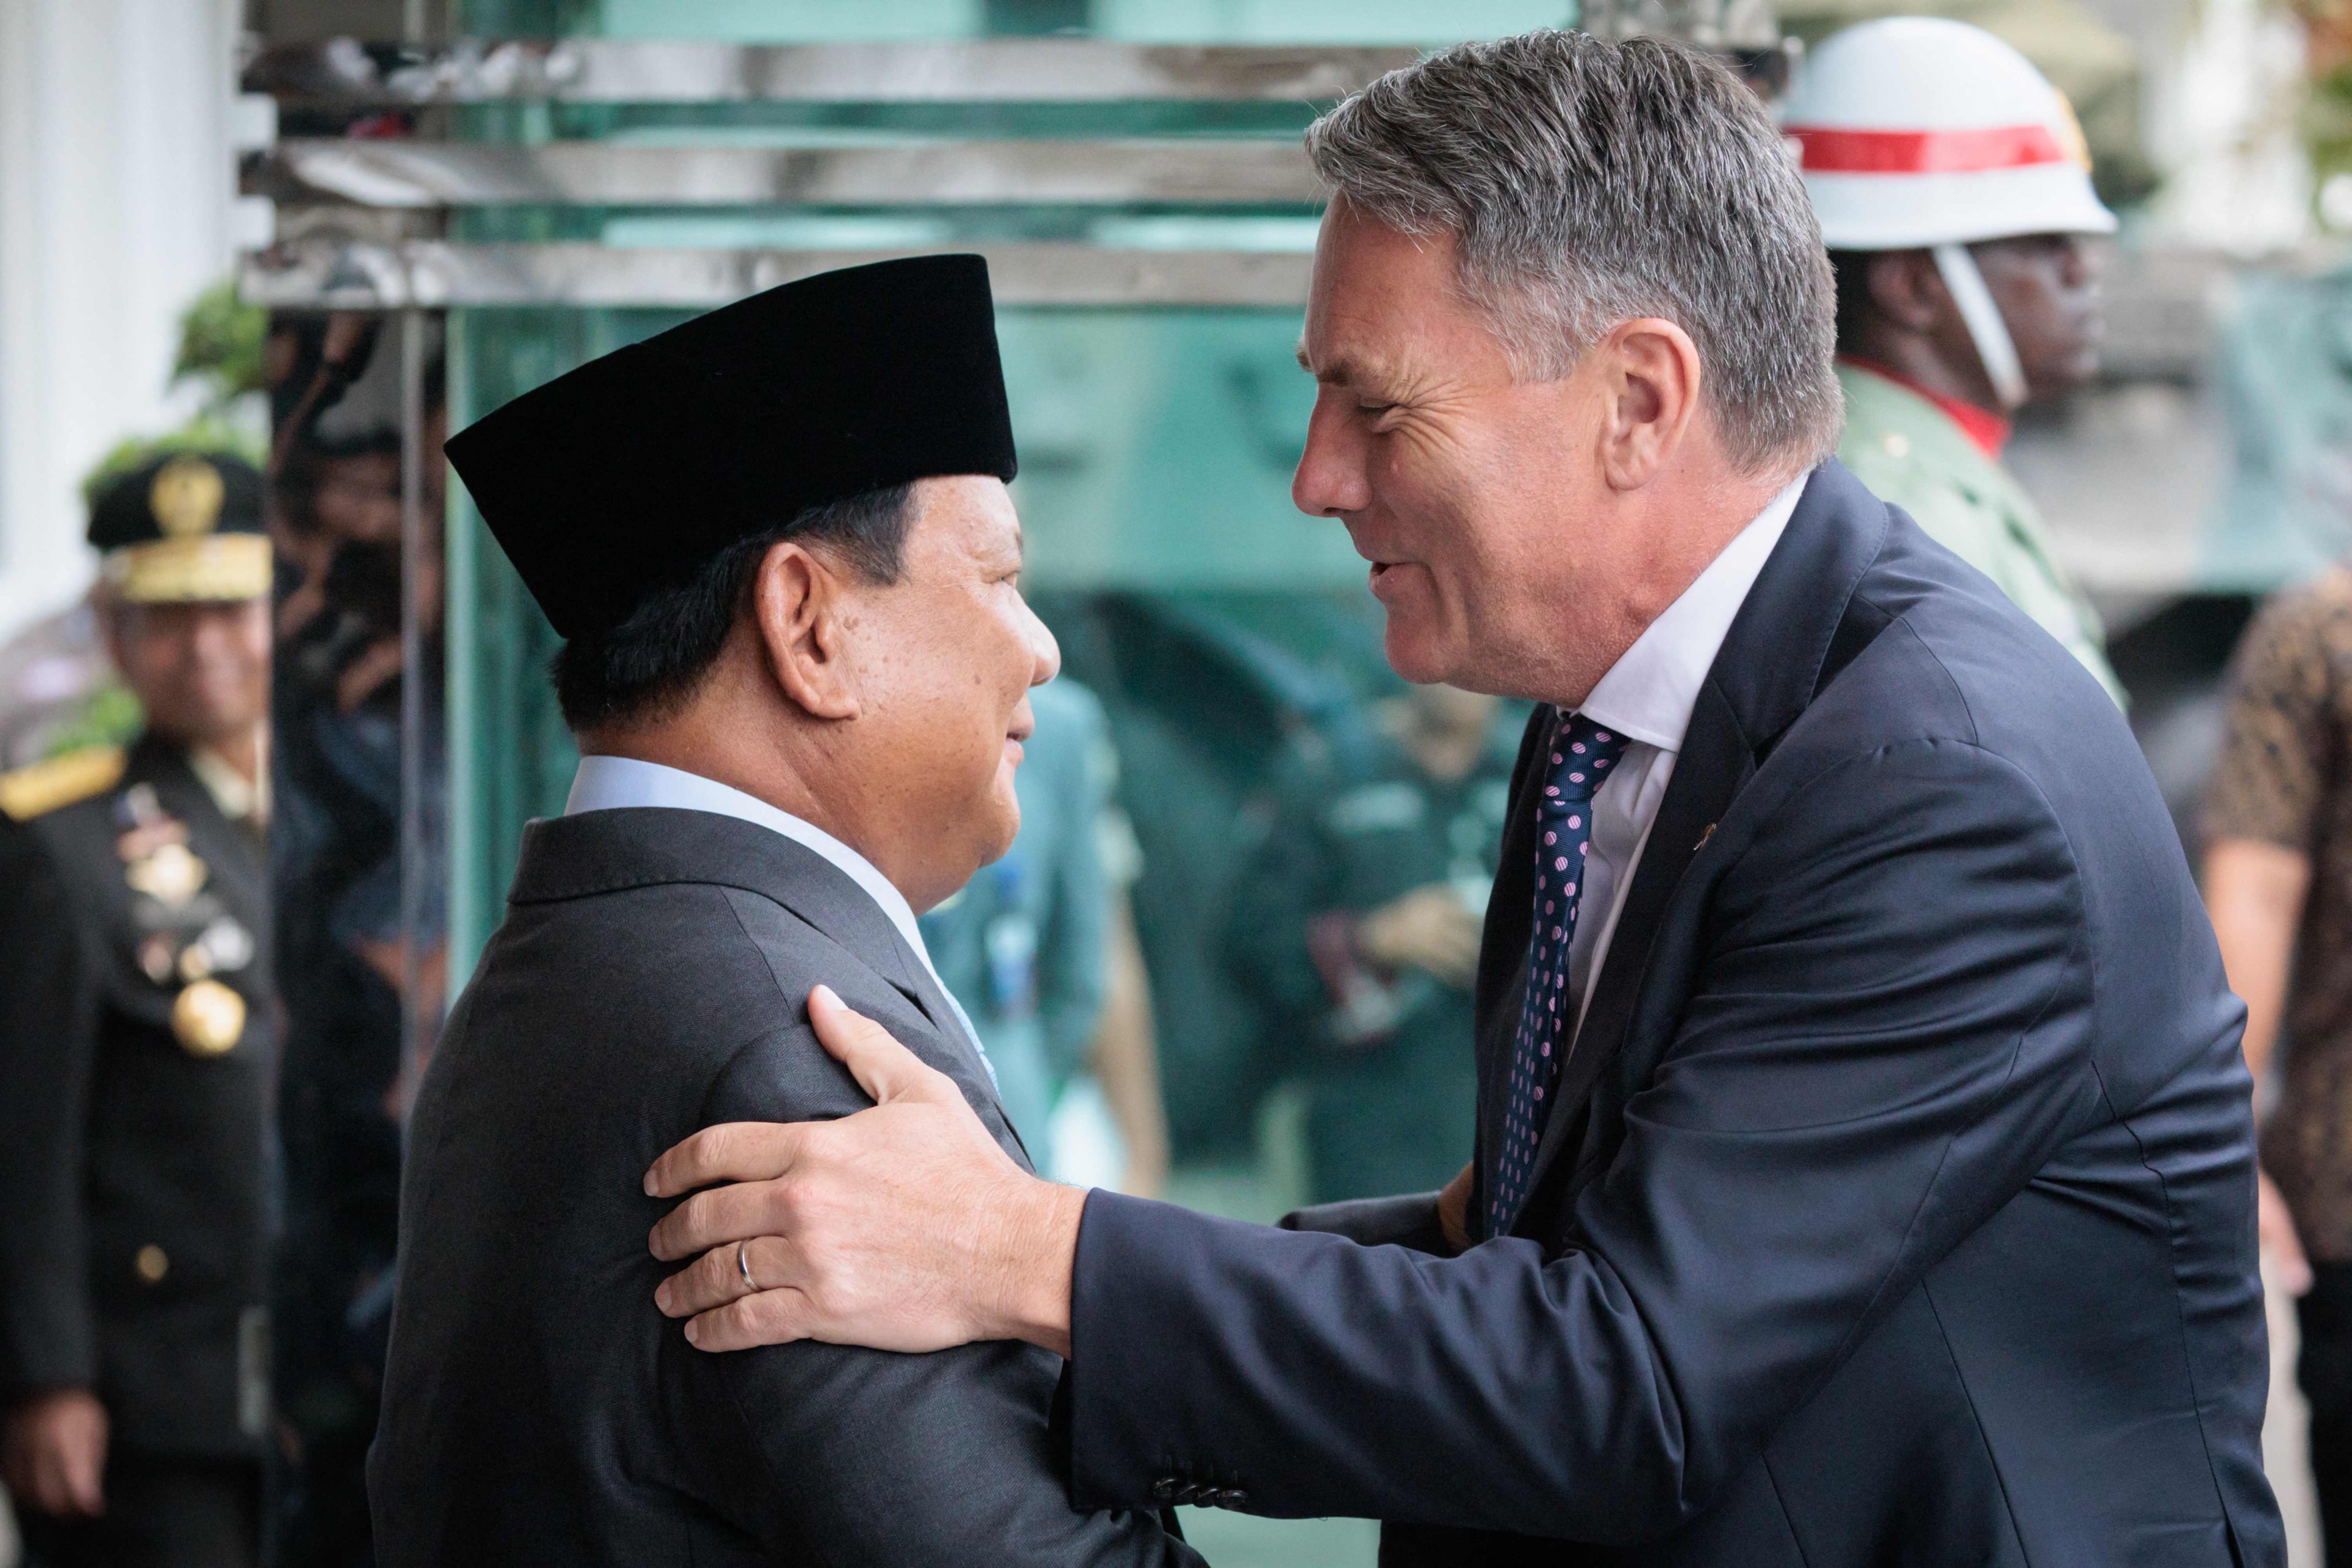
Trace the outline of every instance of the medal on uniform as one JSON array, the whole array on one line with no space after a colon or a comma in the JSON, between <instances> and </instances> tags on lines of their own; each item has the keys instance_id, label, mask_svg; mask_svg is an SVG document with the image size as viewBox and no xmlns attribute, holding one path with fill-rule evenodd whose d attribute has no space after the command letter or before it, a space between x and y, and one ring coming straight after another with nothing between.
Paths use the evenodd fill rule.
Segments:
<instances>
[{"instance_id":1,"label":"medal on uniform","mask_svg":"<svg viewBox=\"0 0 2352 1568\"><path fill-rule=\"evenodd\" d=\"M208 876L208 868L201 858L179 843L165 843L150 854L131 863L126 868L125 881L133 890L152 897L168 908L176 908L188 902L203 887Z\"/></svg>"},{"instance_id":2,"label":"medal on uniform","mask_svg":"<svg viewBox=\"0 0 2352 1568\"><path fill-rule=\"evenodd\" d=\"M137 949L136 957L141 970L152 982L160 985L168 981L173 974L176 953L175 945L171 934L157 931L144 939Z\"/></svg>"},{"instance_id":3,"label":"medal on uniform","mask_svg":"<svg viewBox=\"0 0 2352 1568\"><path fill-rule=\"evenodd\" d=\"M215 1058L230 1052L241 1039L247 1020L247 1005L240 994L216 980L204 979L184 986L173 1005L171 1019L173 1035L184 1048L197 1058Z\"/></svg>"}]
</instances>

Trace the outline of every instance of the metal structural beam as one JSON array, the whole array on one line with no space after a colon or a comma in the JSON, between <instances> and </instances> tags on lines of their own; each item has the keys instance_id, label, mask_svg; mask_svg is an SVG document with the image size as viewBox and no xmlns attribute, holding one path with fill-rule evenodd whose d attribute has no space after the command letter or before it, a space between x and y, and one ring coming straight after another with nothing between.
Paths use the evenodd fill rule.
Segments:
<instances>
[{"instance_id":1,"label":"metal structural beam","mask_svg":"<svg viewBox=\"0 0 2352 1568\"><path fill-rule=\"evenodd\" d=\"M247 191L285 202L328 199L370 206L426 207L535 204L625 206L1097 205L1312 205L1323 198L1302 148L1294 142L1206 140L952 141L844 147L674 146L583 141L525 145L358 139L289 139L256 157L244 176Z\"/></svg>"},{"instance_id":2,"label":"metal structural beam","mask_svg":"<svg viewBox=\"0 0 2352 1568\"><path fill-rule=\"evenodd\" d=\"M312 239L246 258L240 288L246 300L270 308L376 310L405 308L560 306L706 309L811 274L919 253L913 249L780 250L624 248L592 244L467 245L425 240L391 243ZM1216 251L1162 251L1037 244L973 247L988 259L994 299L1005 306L1186 306L1297 308L1305 300L1311 258L1304 254Z\"/></svg>"},{"instance_id":3,"label":"metal structural beam","mask_svg":"<svg viewBox=\"0 0 2352 1568\"><path fill-rule=\"evenodd\" d=\"M1094 102L1147 100L1249 102L1333 100L1418 57L1410 47L1163 47L1052 37L947 42L783 46L583 39L552 42L465 42L439 48L340 40L267 47L245 68L245 90L271 95L287 106L387 106L530 100L649 103L775 102Z\"/></svg>"}]
</instances>

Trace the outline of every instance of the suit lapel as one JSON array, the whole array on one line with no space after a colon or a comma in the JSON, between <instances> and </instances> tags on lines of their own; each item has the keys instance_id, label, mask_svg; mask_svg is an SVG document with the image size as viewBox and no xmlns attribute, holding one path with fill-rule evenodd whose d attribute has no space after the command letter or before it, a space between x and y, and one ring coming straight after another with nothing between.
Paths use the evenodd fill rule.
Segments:
<instances>
[{"instance_id":1,"label":"suit lapel","mask_svg":"<svg viewBox=\"0 0 2352 1568\"><path fill-rule=\"evenodd\" d=\"M988 1093L1004 1124L1027 1157L1025 1144L1004 1110L992 1069L921 958L915 953L894 922L837 868L804 847L770 833L786 847L814 862L823 872L797 879L788 887L755 890L780 902L850 948L911 1002L958 1055Z\"/></svg>"},{"instance_id":2,"label":"suit lapel","mask_svg":"<svg viewBox=\"0 0 2352 1568\"><path fill-rule=\"evenodd\" d=\"M142 737L135 748L126 776L150 783L162 807L188 829L191 844L205 862L212 879L228 890L236 908L248 910L268 908L267 868L260 836L246 824L227 817L179 750L151 735ZM270 932L252 933L266 945Z\"/></svg>"},{"instance_id":3,"label":"suit lapel","mask_svg":"<svg viewBox=\"0 0 2352 1568\"><path fill-rule=\"evenodd\" d=\"M1642 985L1664 913L1701 842L1754 771L1752 749L1723 694L1710 679L1701 689L1665 794L1644 845L1589 1004L1562 1068L1555 1105L1539 1144L1523 1218L1537 1216L1533 1194L1543 1187L1551 1166L1578 1143L1587 1101L1601 1071L1618 1053Z\"/></svg>"},{"instance_id":4,"label":"suit lapel","mask_svg":"<svg viewBox=\"0 0 2352 1568\"><path fill-rule=\"evenodd\" d=\"M1862 577L1885 540L1889 510L1833 460L1815 470L1778 545L1757 577L1701 688L1665 795L1643 850L1584 1018L1566 1060L1516 1233L1547 1237L1573 1170L1594 1088L1621 1049L1648 975L1651 956L1684 876L1699 848L1780 735L1855 648L1832 655ZM1511 841L1532 854L1533 799L1515 794ZM1524 972L1527 929L1522 910L1515 962ZM1507 994L1516 1008L1518 986Z\"/></svg>"},{"instance_id":5,"label":"suit lapel","mask_svg":"<svg viewBox=\"0 0 2352 1568\"><path fill-rule=\"evenodd\" d=\"M1003 1108L992 1064L986 1059L983 1047L967 1031L961 1015L933 977L929 967L908 945L893 925L890 933L898 964L909 980L900 986L927 1016L941 1036L961 1043L968 1058L988 1087L1004 1125L1020 1148L1023 1158L1034 1168L1034 1161L1018 1129Z\"/></svg>"}]
</instances>

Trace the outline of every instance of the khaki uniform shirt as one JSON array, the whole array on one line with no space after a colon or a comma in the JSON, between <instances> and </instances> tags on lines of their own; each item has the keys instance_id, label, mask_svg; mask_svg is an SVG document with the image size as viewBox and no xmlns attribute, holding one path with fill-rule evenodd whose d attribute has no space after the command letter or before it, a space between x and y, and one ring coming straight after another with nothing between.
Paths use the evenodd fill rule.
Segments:
<instances>
[{"instance_id":1,"label":"khaki uniform shirt","mask_svg":"<svg viewBox=\"0 0 2352 1568\"><path fill-rule=\"evenodd\" d=\"M1908 512L1930 536L1991 579L2009 598L2061 642L2124 705L2125 692L2104 656L2104 631L2099 616L2060 567L2034 504L2006 469L1983 452L1955 422L1931 402L1883 375L1842 362L1836 371L1845 395L1846 423L1837 456L1875 495Z\"/></svg>"}]
</instances>

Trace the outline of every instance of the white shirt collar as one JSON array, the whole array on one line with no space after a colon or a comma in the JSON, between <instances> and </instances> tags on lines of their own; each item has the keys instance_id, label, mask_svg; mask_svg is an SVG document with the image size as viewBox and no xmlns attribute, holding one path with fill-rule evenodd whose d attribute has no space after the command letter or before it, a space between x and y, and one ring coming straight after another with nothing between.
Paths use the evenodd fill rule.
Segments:
<instances>
[{"instance_id":1,"label":"white shirt collar","mask_svg":"<svg viewBox=\"0 0 2352 1568\"><path fill-rule=\"evenodd\" d=\"M840 869L873 899L924 964L932 969L913 910L903 894L857 851L810 823L741 791L685 770L620 756L593 754L582 756L566 802L565 816L597 810L648 806L706 811L761 826L807 847Z\"/></svg>"},{"instance_id":2,"label":"white shirt collar","mask_svg":"<svg viewBox=\"0 0 2352 1568\"><path fill-rule=\"evenodd\" d=\"M1606 672L1577 710L1588 719L1665 752L1678 752L1701 689L1732 623L1781 535L1811 476L1807 473L1785 487L1651 625Z\"/></svg>"}]
</instances>

